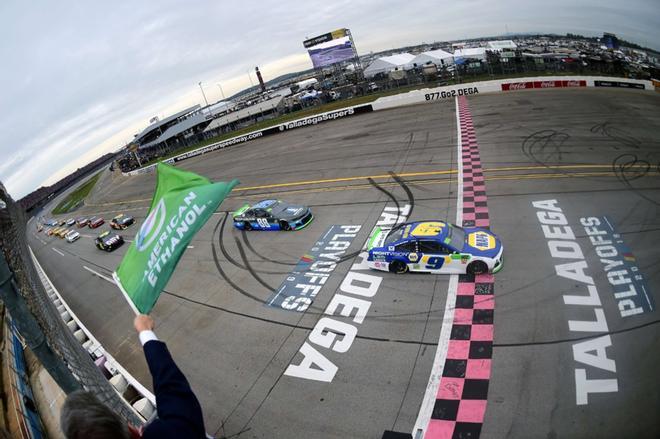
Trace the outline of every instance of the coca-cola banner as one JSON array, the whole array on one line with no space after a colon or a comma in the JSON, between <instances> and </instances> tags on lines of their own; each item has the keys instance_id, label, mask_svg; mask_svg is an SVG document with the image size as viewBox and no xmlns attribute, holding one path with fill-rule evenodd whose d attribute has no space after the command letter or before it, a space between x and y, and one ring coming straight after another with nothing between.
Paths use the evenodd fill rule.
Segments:
<instances>
[{"instance_id":1,"label":"coca-cola banner","mask_svg":"<svg viewBox=\"0 0 660 439\"><path fill-rule=\"evenodd\" d=\"M562 87L586 87L586 80L562 80Z\"/></svg>"},{"instance_id":2,"label":"coca-cola banner","mask_svg":"<svg viewBox=\"0 0 660 439\"><path fill-rule=\"evenodd\" d=\"M551 88L574 87L586 87L586 80L548 80L546 81L532 81L508 83L501 84L502 91L506 91L528 89Z\"/></svg>"},{"instance_id":3,"label":"coca-cola banner","mask_svg":"<svg viewBox=\"0 0 660 439\"><path fill-rule=\"evenodd\" d=\"M534 88L534 82L530 81L528 82L523 82L507 83L501 84L502 90L504 91L515 90L530 89Z\"/></svg>"}]
</instances>

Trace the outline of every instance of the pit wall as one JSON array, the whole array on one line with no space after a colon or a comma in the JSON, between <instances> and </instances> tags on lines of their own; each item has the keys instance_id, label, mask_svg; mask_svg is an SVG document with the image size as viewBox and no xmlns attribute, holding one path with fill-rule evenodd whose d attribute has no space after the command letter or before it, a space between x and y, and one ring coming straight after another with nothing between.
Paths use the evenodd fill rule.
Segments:
<instances>
[{"instance_id":1,"label":"pit wall","mask_svg":"<svg viewBox=\"0 0 660 439\"><path fill-rule=\"evenodd\" d=\"M611 77L587 76L545 76L541 77L530 77L485 81L440 87L414 90L409 92L380 98L369 104L352 106L299 119L261 130L257 130L238 136L208 145L176 156L162 162L172 164L230 146L247 142L251 140L305 126L315 125L324 122L368 112L448 99L463 95L467 96L488 93L505 92L532 89L586 87L621 88L648 90L652 91L660 86L659 82L655 80L651 81ZM126 176L131 176L153 172L157 164L153 164L122 174Z\"/></svg>"}]
</instances>

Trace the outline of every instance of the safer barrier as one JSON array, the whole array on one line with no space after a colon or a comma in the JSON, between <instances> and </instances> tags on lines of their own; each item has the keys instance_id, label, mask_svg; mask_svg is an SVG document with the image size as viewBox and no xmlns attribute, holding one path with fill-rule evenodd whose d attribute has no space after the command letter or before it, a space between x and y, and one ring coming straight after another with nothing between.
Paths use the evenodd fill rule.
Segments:
<instances>
[{"instance_id":1,"label":"safer barrier","mask_svg":"<svg viewBox=\"0 0 660 439\"><path fill-rule=\"evenodd\" d=\"M488 93L495 93L531 89L577 87L604 87L606 83L616 82L621 83L620 87L635 88L647 90L653 90L651 81L622 78L587 76L545 76L543 77L531 77L496 80L471 83L434 88L414 90L407 93L381 98L372 103L374 111L388 109L406 105L410 105L452 98L463 95L467 96Z\"/></svg>"}]
</instances>

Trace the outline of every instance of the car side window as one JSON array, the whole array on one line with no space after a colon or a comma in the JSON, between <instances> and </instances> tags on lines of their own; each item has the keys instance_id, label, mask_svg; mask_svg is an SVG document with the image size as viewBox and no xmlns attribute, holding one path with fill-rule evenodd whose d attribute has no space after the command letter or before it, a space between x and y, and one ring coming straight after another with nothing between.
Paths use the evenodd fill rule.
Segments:
<instances>
[{"instance_id":1,"label":"car side window","mask_svg":"<svg viewBox=\"0 0 660 439\"><path fill-rule=\"evenodd\" d=\"M396 251L401 252L415 252L416 250L416 244L413 240L408 242L402 243L396 246Z\"/></svg>"},{"instance_id":2,"label":"car side window","mask_svg":"<svg viewBox=\"0 0 660 439\"><path fill-rule=\"evenodd\" d=\"M420 252L426 254L446 254L448 253L447 249L442 246L440 242L429 240L419 240L418 243Z\"/></svg>"},{"instance_id":3,"label":"car side window","mask_svg":"<svg viewBox=\"0 0 660 439\"><path fill-rule=\"evenodd\" d=\"M245 211L242 216L248 217L253 216L254 216L254 211L252 209L248 209L250 210Z\"/></svg>"},{"instance_id":4,"label":"car side window","mask_svg":"<svg viewBox=\"0 0 660 439\"><path fill-rule=\"evenodd\" d=\"M255 209L255 216L258 218L266 218L268 215L269 214L265 211L261 209L257 209L256 211Z\"/></svg>"}]
</instances>

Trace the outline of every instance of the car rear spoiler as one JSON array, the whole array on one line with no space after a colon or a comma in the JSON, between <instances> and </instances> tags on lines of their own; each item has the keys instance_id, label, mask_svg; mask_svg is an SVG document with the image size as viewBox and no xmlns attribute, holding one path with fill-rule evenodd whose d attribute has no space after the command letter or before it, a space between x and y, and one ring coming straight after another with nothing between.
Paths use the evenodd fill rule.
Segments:
<instances>
[{"instance_id":1,"label":"car rear spoiler","mask_svg":"<svg viewBox=\"0 0 660 439\"><path fill-rule=\"evenodd\" d=\"M367 243L367 250L371 250L375 245L376 242L379 241L380 236L383 232L381 228L380 227L376 227L371 234Z\"/></svg>"},{"instance_id":2,"label":"car rear spoiler","mask_svg":"<svg viewBox=\"0 0 660 439\"><path fill-rule=\"evenodd\" d=\"M235 217L240 215L250 208L250 204L246 204L244 205L236 211L232 213L232 216Z\"/></svg>"}]
</instances>

